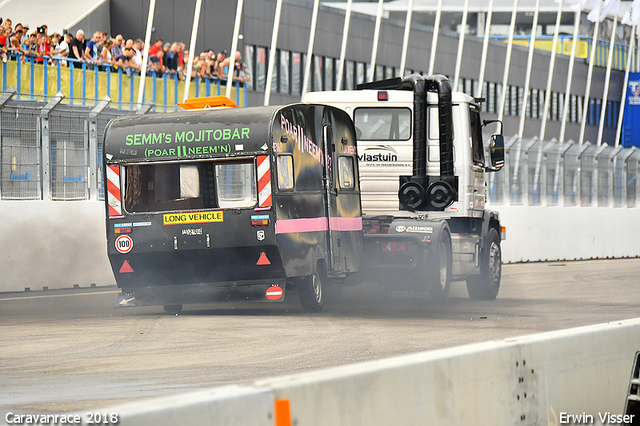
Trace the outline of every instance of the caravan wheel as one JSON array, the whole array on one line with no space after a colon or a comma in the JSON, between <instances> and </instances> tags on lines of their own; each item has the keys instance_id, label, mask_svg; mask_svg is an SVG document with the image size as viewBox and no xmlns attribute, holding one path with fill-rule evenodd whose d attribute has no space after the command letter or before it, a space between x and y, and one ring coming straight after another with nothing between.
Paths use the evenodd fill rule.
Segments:
<instances>
[{"instance_id":1,"label":"caravan wheel","mask_svg":"<svg viewBox=\"0 0 640 426\"><path fill-rule=\"evenodd\" d=\"M311 275L304 278L299 284L298 289L299 296L303 309L307 312L320 312L324 305L324 299L323 290L324 280L319 272L316 271Z\"/></svg>"}]
</instances>

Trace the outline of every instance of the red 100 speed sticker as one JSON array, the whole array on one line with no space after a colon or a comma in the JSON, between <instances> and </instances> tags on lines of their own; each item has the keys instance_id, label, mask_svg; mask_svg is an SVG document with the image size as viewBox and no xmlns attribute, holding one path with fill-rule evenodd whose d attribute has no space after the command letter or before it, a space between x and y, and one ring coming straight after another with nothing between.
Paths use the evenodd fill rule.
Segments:
<instances>
[{"instance_id":1,"label":"red 100 speed sticker","mask_svg":"<svg viewBox=\"0 0 640 426\"><path fill-rule=\"evenodd\" d=\"M115 241L115 246L118 252L125 254L129 252L130 252L133 247L133 242L132 238L127 235L120 235Z\"/></svg>"}]
</instances>

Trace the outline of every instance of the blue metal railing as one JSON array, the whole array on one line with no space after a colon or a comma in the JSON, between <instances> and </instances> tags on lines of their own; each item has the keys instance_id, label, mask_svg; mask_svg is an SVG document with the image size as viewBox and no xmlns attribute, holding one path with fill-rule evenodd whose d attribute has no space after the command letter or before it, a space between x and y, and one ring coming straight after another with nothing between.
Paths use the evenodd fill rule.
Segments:
<instances>
[{"instance_id":1,"label":"blue metal railing","mask_svg":"<svg viewBox=\"0 0 640 426\"><path fill-rule=\"evenodd\" d=\"M96 65L77 60L43 57L42 63L37 63L35 55L14 54L12 60L2 63L1 67L3 92L15 84L17 100L23 95L33 100L38 94L46 99L52 95L50 88L56 87L56 93L62 92L72 105L75 101L77 89L81 91L81 104L94 103L105 95L109 95L116 103L118 109L137 109L134 96L139 86L140 74L135 72L128 72L121 67L114 67L110 65ZM156 104L156 109L161 108L166 111L172 107L177 108L178 100L178 93L184 89L184 83L176 73L159 75L153 70L145 79L145 88L151 87L150 98L145 89L144 102L150 100ZM195 97L199 97L204 88L204 96L212 96L212 85L216 96L221 96L223 86L218 78L197 77L193 78L191 93L195 93ZM247 91L244 84L233 82L236 105L247 106ZM29 92L24 92L23 87L28 77ZM89 96L91 83L93 79L93 97ZM54 70L55 77L51 78L50 68ZM79 82L76 80L80 72ZM60 62L66 61L66 66ZM49 64L49 60L56 63Z\"/></svg>"}]
</instances>

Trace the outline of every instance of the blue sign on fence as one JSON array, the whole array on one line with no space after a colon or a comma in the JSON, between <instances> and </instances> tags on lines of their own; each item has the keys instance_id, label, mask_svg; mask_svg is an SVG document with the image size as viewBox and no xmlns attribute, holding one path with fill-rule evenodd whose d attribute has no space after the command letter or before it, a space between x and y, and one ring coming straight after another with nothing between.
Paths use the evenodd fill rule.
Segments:
<instances>
[{"instance_id":1,"label":"blue sign on fence","mask_svg":"<svg viewBox=\"0 0 640 426\"><path fill-rule=\"evenodd\" d=\"M11 173L10 178L11 180L18 181L30 181L31 179L31 175L30 173L20 174Z\"/></svg>"},{"instance_id":2,"label":"blue sign on fence","mask_svg":"<svg viewBox=\"0 0 640 426\"><path fill-rule=\"evenodd\" d=\"M629 79L626 92L627 92L623 121L623 126L621 138L622 145L626 147L631 146L640 146L640 73L629 73Z\"/></svg>"}]
</instances>

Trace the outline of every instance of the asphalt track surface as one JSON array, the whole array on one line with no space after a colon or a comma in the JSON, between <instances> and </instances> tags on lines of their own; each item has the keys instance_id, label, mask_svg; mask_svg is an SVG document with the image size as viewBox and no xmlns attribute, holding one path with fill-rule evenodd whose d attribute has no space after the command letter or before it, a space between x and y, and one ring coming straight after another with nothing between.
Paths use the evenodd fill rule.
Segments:
<instances>
[{"instance_id":1,"label":"asphalt track surface","mask_svg":"<svg viewBox=\"0 0 640 426\"><path fill-rule=\"evenodd\" d=\"M501 291L496 300L477 302L468 299L464 283L453 283L450 297L443 305L430 302L419 293L392 290L370 282L330 293L321 314L306 314L301 309L296 295L290 293L287 302L275 304L227 304L187 306L179 315L166 314L161 307L117 308L118 290L114 287L0 294L0 424L7 413L58 413L95 408L226 384L249 382L259 378L299 372L451 346L638 317L640 296L640 259L504 265Z\"/></svg>"}]
</instances>

